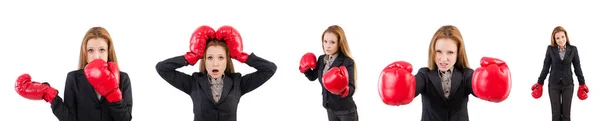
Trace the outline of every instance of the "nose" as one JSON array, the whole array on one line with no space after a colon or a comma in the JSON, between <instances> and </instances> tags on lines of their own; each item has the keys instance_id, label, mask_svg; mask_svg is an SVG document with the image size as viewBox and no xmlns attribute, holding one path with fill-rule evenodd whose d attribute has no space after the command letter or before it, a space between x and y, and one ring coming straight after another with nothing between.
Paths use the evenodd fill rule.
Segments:
<instances>
[{"instance_id":1,"label":"nose","mask_svg":"<svg viewBox=\"0 0 600 121\"><path fill-rule=\"evenodd\" d=\"M441 56L440 60L441 58L441 61L447 61L448 59L448 55L445 54L441 54L440 58Z\"/></svg>"},{"instance_id":2,"label":"nose","mask_svg":"<svg viewBox=\"0 0 600 121\"><path fill-rule=\"evenodd\" d=\"M212 66L215 67L219 66L219 63L215 60L211 60L212 62Z\"/></svg>"},{"instance_id":3,"label":"nose","mask_svg":"<svg viewBox=\"0 0 600 121\"><path fill-rule=\"evenodd\" d=\"M89 55L92 59L100 59L100 54L99 54L95 52L94 52Z\"/></svg>"}]
</instances>

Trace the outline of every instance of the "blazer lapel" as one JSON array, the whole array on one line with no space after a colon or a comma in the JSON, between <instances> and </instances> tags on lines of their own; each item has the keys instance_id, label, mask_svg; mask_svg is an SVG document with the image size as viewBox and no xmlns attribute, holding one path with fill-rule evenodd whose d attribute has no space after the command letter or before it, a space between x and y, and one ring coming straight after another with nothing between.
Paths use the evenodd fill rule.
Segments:
<instances>
[{"instance_id":1,"label":"blazer lapel","mask_svg":"<svg viewBox=\"0 0 600 121\"><path fill-rule=\"evenodd\" d=\"M557 47L551 47L552 56L553 54L556 58L557 56L558 61L562 61L560 58L559 52Z\"/></svg>"},{"instance_id":2,"label":"blazer lapel","mask_svg":"<svg viewBox=\"0 0 600 121\"><path fill-rule=\"evenodd\" d=\"M563 62L563 63L567 63L568 62L567 59L571 53L572 51L571 52L571 47L567 45L566 44L565 50L566 48L564 57Z\"/></svg>"},{"instance_id":3,"label":"blazer lapel","mask_svg":"<svg viewBox=\"0 0 600 121\"><path fill-rule=\"evenodd\" d=\"M98 99L96 91L92 85L89 82L86 77L84 72L81 69L79 76L77 77L81 85L84 86L85 89L81 89L85 91L83 95L87 95L90 98L96 103L100 103L100 99Z\"/></svg>"},{"instance_id":4,"label":"blazer lapel","mask_svg":"<svg viewBox=\"0 0 600 121\"><path fill-rule=\"evenodd\" d=\"M341 66L342 63L344 59L344 57L343 56L340 52L334 61L331 65L330 68L334 67L338 67Z\"/></svg>"},{"instance_id":5,"label":"blazer lapel","mask_svg":"<svg viewBox=\"0 0 600 121\"><path fill-rule=\"evenodd\" d=\"M230 92L233 85L233 80L230 78L226 76L224 76L223 81L223 87L218 104L219 104L225 101L225 100L228 96Z\"/></svg>"},{"instance_id":6,"label":"blazer lapel","mask_svg":"<svg viewBox=\"0 0 600 121\"><path fill-rule=\"evenodd\" d=\"M455 68L453 71L452 75L451 84L451 90L450 94L449 99L451 99L461 85L460 85L463 80L463 76L462 72ZM470 80L464 80L467 81L472 81ZM469 85L463 85L466 86L471 86Z\"/></svg>"},{"instance_id":7,"label":"blazer lapel","mask_svg":"<svg viewBox=\"0 0 600 121\"><path fill-rule=\"evenodd\" d=\"M199 76L198 81L199 84L206 96L215 104L216 104L216 102L213 98L212 91L210 85L210 83L207 76Z\"/></svg>"},{"instance_id":8,"label":"blazer lapel","mask_svg":"<svg viewBox=\"0 0 600 121\"><path fill-rule=\"evenodd\" d=\"M437 69L433 70L428 72L430 73L428 75L431 82L440 96L445 97L443 92L442 89L441 82L441 78L439 77Z\"/></svg>"}]
</instances>

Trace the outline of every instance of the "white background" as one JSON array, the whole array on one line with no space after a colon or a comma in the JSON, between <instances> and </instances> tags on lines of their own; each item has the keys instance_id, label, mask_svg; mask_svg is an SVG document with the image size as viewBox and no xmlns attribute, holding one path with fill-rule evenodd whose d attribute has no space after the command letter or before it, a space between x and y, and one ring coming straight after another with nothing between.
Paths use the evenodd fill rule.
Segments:
<instances>
[{"instance_id":1,"label":"white background","mask_svg":"<svg viewBox=\"0 0 600 121\"><path fill-rule=\"evenodd\" d=\"M600 119L595 109L599 108L598 64L600 60L596 58L599 27L597 15L600 10L595 3L555 2L440 2L425 1L413 3L403 2L352 2L328 1L308 2L254 1L228 2L115 2L99 1L95 2L21 1L17 3L0 2L0 36L1 44L0 105L0 120L38 121L57 120L47 102L27 100L14 92L14 82L20 74L30 73L35 81L47 81L63 95L66 74L77 68L80 44L85 32L93 26L104 26L110 33L114 41L121 70L128 73L131 79L134 100L133 121L165 121L193 120L192 103L190 97L165 82L155 71L155 64L165 59L183 54L188 51L188 44L191 33L200 25L209 25L215 28L227 24L234 26L242 34L245 52L254 53L277 64L278 70L274 76L260 88L244 96L239 104L238 117L239 121L327 121L327 114L321 104L321 89L318 82L310 82L298 70L299 59L306 51L322 55L320 36L327 26L335 24L342 26L346 33L358 70L358 88L354 98L357 104L360 120L366 121L381 120L396 120L419 121L421 116L421 96L417 97L411 104L403 106L388 106L382 103L377 91L379 74L383 67L394 61L403 60L411 62L416 69L427 66L427 50L430 39L436 30L442 25L456 25L463 34L471 68L477 68L481 56L499 57L508 63L512 73L513 85L509 98L501 103L491 103L470 96L469 116L472 121L486 121L525 120L546 121L551 120L550 102L545 84L543 97L536 100L531 97L530 87L536 82L541 70L544 56L553 28L559 25L566 27L572 44L578 47L586 82L591 91L587 100L581 102L574 93L571 116L574 121L587 121ZM256 70L235 61L236 70L242 73L249 73ZM198 66L179 69L187 73L198 71Z\"/></svg>"}]
</instances>

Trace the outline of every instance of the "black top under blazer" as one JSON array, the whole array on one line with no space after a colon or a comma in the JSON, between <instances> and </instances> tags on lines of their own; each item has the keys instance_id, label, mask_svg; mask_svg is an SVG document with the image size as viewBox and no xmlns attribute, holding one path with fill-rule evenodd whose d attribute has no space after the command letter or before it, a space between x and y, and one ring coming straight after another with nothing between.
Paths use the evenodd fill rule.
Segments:
<instances>
[{"instance_id":1,"label":"black top under blazer","mask_svg":"<svg viewBox=\"0 0 600 121\"><path fill-rule=\"evenodd\" d=\"M118 102L112 103L108 102L104 97L98 99L96 91L88 81L82 68L80 70L69 72L67 76L64 93L64 100L57 95L53 100L51 104L51 107L54 114L60 121L131 121L132 117L132 103L133 105L131 83L128 74L120 71L119 88L122 93L122 100Z\"/></svg>"},{"instance_id":2,"label":"black top under blazer","mask_svg":"<svg viewBox=\"0 0 600 121\"><path fill-rule=\"evenodd\" d=\"M561 59L559 53L559 49L557 46L553 46L548 45L546 53L543 68L540 75L538 79L538 83L543 85L546 78L550 69L549 87L560 85L560 84L565 85L573 85L573 76L571 65L573 65L579 84L585 84L585 82L580 63L580 59L578 53L577 47L570 45L566 45L564 59Z\"/></svg>"},{"instance_id":3,"label":"black top under blazer","mask_svg":"<svg viewBox=\"0 0 600 121\"><path fill-rule=\"evenodd\" d=\"M196 72L191 75L186 74L176 70L181 67L189 65L184 56L177 56L157 63L156 68L159 75L171 85L187 94L192 98L194 115L194 121L236 121L237 109L241 96L259 87L272 77L278 68L274 63L259 57L252 53L249 56L246 62L247 65L253 67L258 71L242 76L240 73L226 74L223 79L223 88L220 100L217 102L214 101L211 89L208 75L203 73Z\"/></svg>"},{"instance_id":4,"label":"black top under blazer","mask_svg":"<svg viewBox=\"0 0 600 121\"><path fill-rule=\"evenodd\" d=\"M323 85L322 79L323 73L324 75L323 69L325 65L324 59L325 55L322 55L318 57L317 65L316 69L310 69L304 73L307 78L311 81L318 79L321 85L322 89L322 95L323 101L322 103L324 108L329 108L333 110L349 110L357 107L352 97L354 93L355 89L354 70L355 63L354 63L353 59L347 57L343 54L339 53L334 62L332 63L330 67L337 67L344 66L347 68L349 80L348 87L349 85L349 90L348 94L345 98L340 95L333 94L326 89Z\"/></svg>"},{"instance_id":5,"label":"black top under blazer","mask_svg":"<svg viewBox=\"0 0 600 121\"><path fill-rule=\"evenodd\" d=\"M421 121L469 121L468 111L467 106L469 99L469 95L472 94L476 97L473 93L472 88L472 76L474 71L472 69L468 68L461 69L455 66L452 72L451 87L450 94L448 98L445 97L443 92L441 79L438 73L439 73L438 69L430 70L426 67L419 69L418 73L415 75L416 81L416 91L415 98L421 93L422 101L422 117Z\"/></svg>"}]
</instances>

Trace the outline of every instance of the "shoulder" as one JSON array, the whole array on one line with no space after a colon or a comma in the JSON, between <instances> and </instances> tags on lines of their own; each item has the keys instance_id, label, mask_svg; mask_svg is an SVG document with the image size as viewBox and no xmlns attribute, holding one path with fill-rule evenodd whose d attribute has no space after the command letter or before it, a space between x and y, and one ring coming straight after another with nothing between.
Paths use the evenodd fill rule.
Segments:
<instances>
[{"instance_id":1,"label":"shoulder","mask_svg":"<svg viewBox=\"0 0 600 121\"><path fill-rule=\"evenodd\" d=\"M120 71L120 76L124 76L128 77L128 74L126 72Z\"/></svg>"},{"instance_id":2,"label":"shoulder","mask_svg":"<svg viewBox=\"0 0 600 121\"><path fill-rule=\"evenodd\" d=\"M569 45L570 48L574 50L577 50L577 47L573 45Z\"/></svg>"},{"instance_id":3,"label":"shoulder","mask_svg":"<svg viewBox=\"0 0 600 121\"><path fill-rule=\"evenodd\" d=\"M423 67L419 69L417 73L419 73L426 74L430 72L430 69L427 67Z\"/></svg>"},{"instance_id":4,"label":"shoulder","mask_svg":"<svg viewBox=\"0 0 600 121\"><path fill-rule=\"evenodd\" d=\"M474 72L474 70L470 68L462 68L464 69L459 69L459 71L460 71L465 75L472 75Z\"/></svg>"},{"instance_id":5,"label":"shoulder","mask_svg":"<svg viewBox=\"0 0 600 121\"><path fill-rule=\"evenodd\" d=\"M355 64L354 60L345 56L341 55L342 58L343 56L343 62L349 65L354 65Z\"/></svg>"},{"instance_id":6,"label":"shoulder","mask_svg":"<svg viewBox=\"0 0 600 121\"><path fill-rule=\"evenodd\" d=\"M240 73L232 73L230 74L226 74L226 76L233 79L233 80L237 80L242 78L243 75Z\"/></svg>"},{"instance_id":7,"label":"shoulder","mask_svg":"<svg viewBox=\"0 0 600 121\"><path fill-rule=\"evenodd\" d=\"M321 54L323 55L318 56L317 60L318 58L318 61L321 61L325 56L325 54Z\"/></svg>"},{"instance_id":8,"label":"shoulder","mask_svg":"<svg viewBox=\"0 0 600 121\"><path fill-rule=\"evenodd\" d=\"M66 81L67 85L71 84L78 85L78 81L80 81L80 76L85 76L83 69L78 69L80 70L75 70L71 71L67 74ZM84 80L82 81L86 81L88 80Z\"/></svg>"},{"instance_id":9,"label":"shoulder","mask_svg":"<svg viewBox=\"0 0 600 121\"><path fill-rule=\"evenodd\" d=\"M130 79L128 75L128 73L122 71L121 70L119 74L121 75L119 75L121 80L125 79L126 80L128 81Z\"/></svg>"}]
</instances>

